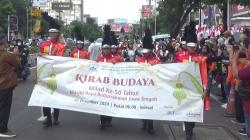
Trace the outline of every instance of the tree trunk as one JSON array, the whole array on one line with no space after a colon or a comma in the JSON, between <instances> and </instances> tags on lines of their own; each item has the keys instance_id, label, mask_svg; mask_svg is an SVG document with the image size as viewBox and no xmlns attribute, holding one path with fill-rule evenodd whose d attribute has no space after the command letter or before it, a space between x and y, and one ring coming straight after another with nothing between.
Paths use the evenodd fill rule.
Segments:
<instances>
[{"instance_id":1,"label":"tree trunk","mask_svg":"<svg viewBox=\"0 0 250 140\"><path fill-rule=\"evenodd\" d=\"M191 5L191 7L186 10L186 11L182 16L177 24L176 23L174 27L170 32L171 38L176 38L178 35L180 31L180 30L185 23L187 18L193 7Z\"/></svg>"}]
</instances>

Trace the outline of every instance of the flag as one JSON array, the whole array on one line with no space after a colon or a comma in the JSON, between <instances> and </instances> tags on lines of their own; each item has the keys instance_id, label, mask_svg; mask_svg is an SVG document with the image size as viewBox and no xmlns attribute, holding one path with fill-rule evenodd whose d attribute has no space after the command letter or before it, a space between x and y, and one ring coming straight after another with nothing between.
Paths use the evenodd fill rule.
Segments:
<instances>
[{"instance_id":1,"label":"flag","mask_svg":"<svg viewBox=\"0 0 250 140\"><path fill-rule=\"evenodd\" d=\"M210 6L208 6L208 25L212 25L212 7Z\"/></svg>"}]
</instances>

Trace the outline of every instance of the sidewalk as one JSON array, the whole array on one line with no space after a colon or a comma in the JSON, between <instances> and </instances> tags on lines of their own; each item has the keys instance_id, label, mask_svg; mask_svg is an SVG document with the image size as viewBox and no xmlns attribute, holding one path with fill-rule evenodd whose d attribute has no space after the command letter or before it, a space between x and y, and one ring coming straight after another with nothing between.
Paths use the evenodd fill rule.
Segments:
<instances>
[{"instance_id":1,"label":"sidewalk","mask_svg":"<svg viewBox=\"0 0 250 140\"><path fill-rule=\"evenodd\" d=\"M224 113L226 112L226 106L223 107L224 104L219 101L221 98L221 91L216 84L213 87L211 95L211 99L213 102L211 108L211 114L207 112L205 114L205 120L206 120L211 123L215 122L216 119L218 123L222 123L224 125L228 128L231 129L232 133L233 133L238 136L242 139L245 140L246 138L246 136L241 136L238 132L238 130L243 128L243 125L235 124L231 122L231 120L235 120L235 117L232 118L228 117L224 117Z\"/></svg>"}]
</instances>

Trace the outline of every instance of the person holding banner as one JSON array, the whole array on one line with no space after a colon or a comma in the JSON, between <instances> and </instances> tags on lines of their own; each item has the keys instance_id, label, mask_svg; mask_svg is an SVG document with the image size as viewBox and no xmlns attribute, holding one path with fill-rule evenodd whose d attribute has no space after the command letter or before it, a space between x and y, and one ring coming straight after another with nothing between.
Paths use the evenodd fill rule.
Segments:
<instances>
[{"instance_id":1,"label":"person holding banner","mask_svg":"<svg viewBox=\"0 0 250 140\"><path fill-rule=\"evenodd\" d=\"M76 42L76 48L73 49L70 53L70 57L77 58L85 59L89 59L89 52L88 51L84 49L84 42L79 40Z\"/></svg>"},{"instance_id":2,"label":"person holding banner","mask_svg":"<svg viewBox=\"0 0 250 140\"><path fill-rule=\"evenodd\" d=\"M102 57L101 55L98 59L98 62L109 62L114 64L120 62L122 62L122 59L121 58L116 56L112 56L110 48L112 48L108 45L106 44L102 46ZM111 126L112 117L108 116L101 115L100 118L100 128L101 130L105 130L107 126L108 127L111 127L112 125Z\"/></svg>"},{"instance_id":3,"label":"person holding banner","mask_svg":"<svg viewBox=\"0 0 250 140\"><path fill-rule=\"evenodd\" d=\"M187 46L184 57L183 55L176 55L175 62L179 63L184 62L184 63L193 62L198 62L198 63L200 67L200 71L202 83L202 86L205 94L203 96L204 100L204 108L206 111L210 110L210 99L208 95L205 95L207 94L208 80L207 63L206 65L207 58L202 56L198 53L197 52L197 37L195 33L195 24L192 22L187 26L185 28L185 36L184 40L186 40ZM184 122L186 136L186 140L191 140L193 136L193 130L195 126L195 122Z\"/></svg>"},{"instance_id":4,"label":"person holding banner","mask_svg":"<svg viewBox=\"0 0 250 140\"><path fill-rule=\"evenodd\" d=\"M202 79L202 84L205 91L207 89L208 79L207 74L206 57L202 57L201 55L196 52L197 44L192 42L188 42L190 43L187 43L187 51L188 57L184 57L176 58L175 60L182 60L182 62L190 62L195 61L193 62L198 62L200 66L201 77ZM195 127L195 123L193 122L184 122L185 127L186 137L187 140L191 140L193 135L193 128ZM205 110L209 110L209 97L205 95L204 94L205 100L205 106L204 104Z\"/></svg>"},{"instance_id":5,"label":"person holding banner","mask_svg":"<svg viewBox=\"0 0 250 140\"><path fill-rule=\"evenodd\" d=\"M60 33L58 29L50 29L49 32L50 39L48 39L48 40L44 42L39 45L40 54L43 55L62 56L64 56L64 52L65 52L66 45L64 41L60 40Z\"/></svg>"},{"instance_id":6,"label":"person holding banner","mask_svg":"<svg viewBox=\"0 0 250 140\"><path fill-rule=\"evenodd\" d=\"M66 44L58 37L60 37L60 33L58 29L50 29L49 32L50 39L44 42L39 45L40 55L45 55L60 56L64 56L64 55L66 48ZM43 123L44 127L48 127L52 126L51 108L45 107L43 107L43 112L45 117L46 116L47 117L45 121ZM59 115L59 109L54 109L53 116L53 123L54 125L58 125L59 123L58 119Z\"/></svg>"},{"instance_id":7,"label":"person holding banner","mask_svg":"<svg viewBox=\"0 0 250 140\"><path fill-rule=\"evenodd\" d=\"M141 48L139 51L139 53L143 56L141 57L136 59L136 62L141 63L148 63L152 65L159 64L160 64L160 59L153 55L156 55L154 54L152 49ZM153 120L144 120L146 119L142 120L143 124L142 128L140 128L144 131L148 131L147 132L152 135L153 133L154 135L155 131L153 125Z\"/></svg>"}]
</instances>

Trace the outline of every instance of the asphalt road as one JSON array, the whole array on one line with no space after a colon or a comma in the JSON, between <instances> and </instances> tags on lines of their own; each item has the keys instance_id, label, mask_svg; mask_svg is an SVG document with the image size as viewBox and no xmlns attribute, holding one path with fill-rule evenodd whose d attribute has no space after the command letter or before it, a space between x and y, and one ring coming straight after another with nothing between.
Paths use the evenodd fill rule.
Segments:
<instances>
[{"instance_id":1,"label":"asphalt road","mask_svg":"<svg viewBox=\"0 0 250 140\"><path fill-rule=\"evenodd\" d=\"M172 135L174 132L166 128L173 125L181 125L181 122L155 121L154 126L156 130L156 135L150 135L140 130L141 124L141 120L118 118L113 118L113 127L104 131L100 131L98 126L99 124L99 117L98 115L82 113L78 112L74 112L66 110L61 110L59 119L60 121L60 126L54 126L50 128L43 128L41 122L37 121L41 114L41 109L38 107L31 107L27 106L33 87L32 80L32 76L26 81L20 81L14 92L14 94L11 115L9 123L9 129L10 129L17 134L16 140L171 140L173 139L180 140L184 139L180 137L173 137ZM215 125L220 125L230 130L234 135L239 136L236 131L242 127L238 125L231 123L230 119L222 117L225 110L214 100L212 100L212 109L210 112L206 112L204 116L204 124ZM208 139L214 140L213 134L206 134L205 130L204 135L209 135ZM184 132L180 129L176 132L183 136ZM198 133L198 129L196 128L194 133ZM239 137L240 140L244 140L244 137Z\"/></svg>"}]
</instances>

